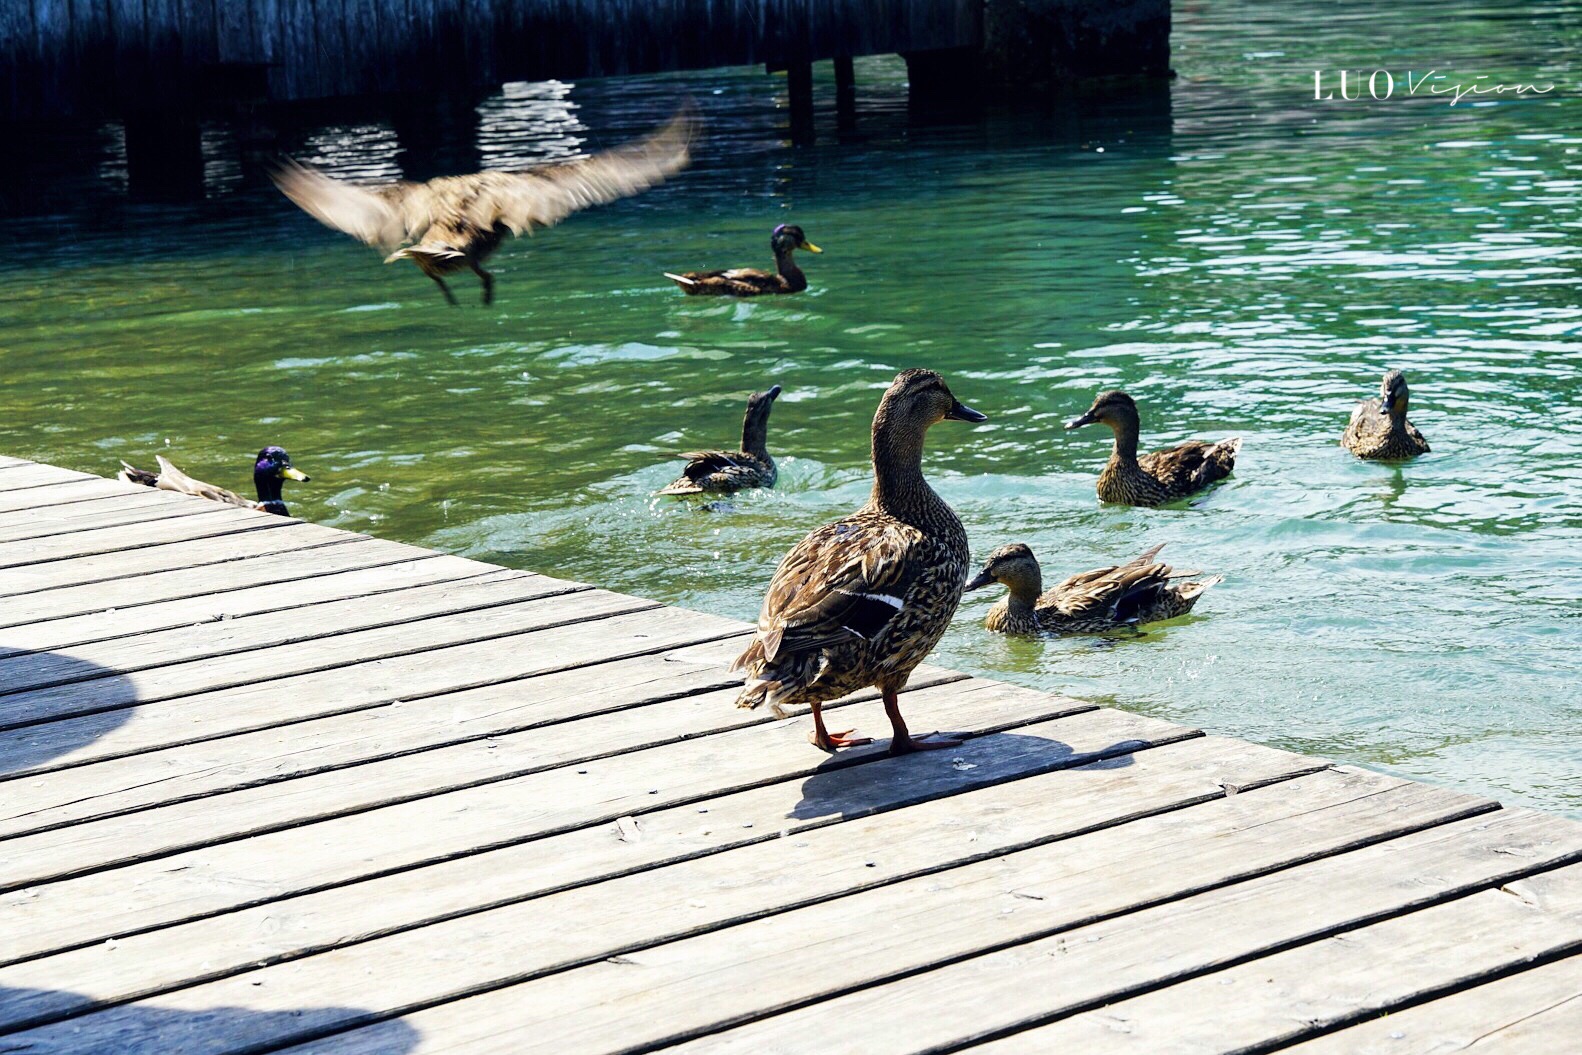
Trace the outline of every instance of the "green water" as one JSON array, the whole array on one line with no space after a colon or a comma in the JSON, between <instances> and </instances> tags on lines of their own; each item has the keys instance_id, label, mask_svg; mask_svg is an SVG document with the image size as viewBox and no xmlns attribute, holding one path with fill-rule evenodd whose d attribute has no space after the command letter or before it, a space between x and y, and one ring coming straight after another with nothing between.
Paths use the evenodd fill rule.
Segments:
<instances>
[{"instance_id":1,"label":"green water","mask_svg":"<svg viewBox=\"0 0 1582 1055\"><path fill-rule=\"evenodd\" d=\"M1582 635L1582 249L1582 9L1575 4L1329 4L1320 24L1308 4L1176 4L1175 83L1151 100L1092 98L1039 113L926 123L908 116L899 61L861 62L859 132L835 136L831 85L820 81L820 145L795 151L783 141L783 82L751 69L591 84L517 86L480 107L484 162L519 163L609 144L658 121L682 92L697 97L710 125L695 168L669 186L509 246L497 257L498 303L446 309L429 282L320 227L238 172L224 128L210 134L211 199L184 210L120 205L115 140L62 212L12 220L0 241L0 451L100 473L163 452L198 476L241 487L257 447L280 442L315 479L286 495L303 518L749 619L778 557L807 529L852 509L866 497L868 422L879 393L899 368L930 365L991 422L935 429L926 469L964 519L978 554L1011 540L1031 543L1052 579L1162 543L1173 562L1226 575L1191 616L1122 640L1011 641L980 629L989 594L972 594L934 659L947 665L1540 806L1582 813L1582 716L1575 668ZM1092 489L1108 440L1058 427L1109 386L1125 386L1144 406L1146 443L1240 434L1246 441L1233 480L1189 509L1100 508ZM781 484L714 513L648 495L675 475L674 451L734 441L747 391L783 384L770 428ZM685 299L659 277L661 270L766 263L769 228L794 219L828 252L806 264L814 289L793 299L745 304ZM1312 69L1405 69L1560 87L1549 96L1459 103L1427 98L1315 103ZM1406 370L1432 454L1403 467L1359 463L1336 445L1350 409L1390 366ZM315 129L300 151L344 173L397 174L395 135L374 123Z\"/></svg>"}]
</instances>

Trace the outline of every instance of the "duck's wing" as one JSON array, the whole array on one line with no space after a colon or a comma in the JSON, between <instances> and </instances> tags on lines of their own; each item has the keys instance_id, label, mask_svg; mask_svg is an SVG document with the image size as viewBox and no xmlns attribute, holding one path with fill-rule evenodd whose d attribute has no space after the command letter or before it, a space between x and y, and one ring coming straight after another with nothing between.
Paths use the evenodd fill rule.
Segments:
<instances>
[{"instance_id":1,"label":"duck's wing","mask_svg":"<svg viewBox=\"0 0 1582 1055\"><path fill-rule=\"evenodd\" d=\"M1156 597L1170 579L1171 569L1167 564L1151 562L1151 557L1157 552L1158 547L1128 564L1093 570L1073 576L1045 593L1038 601L1039 608L1052 608L1069 619L1082 621L1099 620L1125 622L1134 617L1139 608Z\"/></svg>"},{"instance_id":2,"label":"duck's wing","mask_svg":"<svg viewBox=\"0 0 1582 1055\"><path fill-rule=\"evenodd\" d=\"M1422 453L1428 453L1431 449L1426 439L1418 429L1408 421L1405 426L1408 435L1419 448Z\"/></svg>"},{"instance_id":3,"label":"duck's wing","mask_svg":"<svg viewBox=\"0 0 1582 1055\"><path fill-rule=\"evenodd\" d=\"M682 456L689 460L678 479L657 493L661 495L695 494L708 490L720 491L733 489L732 485L743 486L756 481L762 470L741 452L711 450L688 452ZM706 480L714 486L705 486Z\"/></svg>"},{"instance_id":4,"label":"duck's wing","mask_svg":"<svg viewBox=\"0 0 1582 1055\"><path fill-rule=\"evenodd\" d=\"M782 560L772 580L759 619L757 637L737 661L738 668L773 662L780 656L853 640L872 640L903 609L921 563L912 558L923 537L917 529L885 518L858 515L820 528L809 534Z\"/></svg>"},{"instance_id":5,"label":"duck's wing","mask_svg":"<svg viewBox=\"0 0 1582 1055\"><path fill-rule=\"evenodd\" d=\"M1177 446L1148 453L1138 458L1138 464L1147 473L1169 489L1179 491L1196 490L1229 475L1233 468L1242 441L1238 436L1213 443L1199 440L1192 440Z\"/></svg>"},{"instance_id":6,"label":"duck's wing","mask_svg":"<svg viewBox=\"0 0 1582 1055\"><path fill-rule=\"evenodd\" d=\"M647 137L589 157L514 172L490 171L422 183L400 182L367 186L335 179L307 165L288 159L272 174L275 184L287 197L324 224L389 252L406 242L421 242L430 228L489 231L501 223L519 235L535 226L551 226L580 209L617 200L646 190L688 165L697 121L688 107Z\"/></svg>"},{"instance_id":7,"label":"duck's wing","mask_svg":"<svg viewBox=\"0 0 1582 1055\"><path fill-rule=\"evenodd\" d=\"M1342 445L1351 448L1368 438L1382 431L1388 431L1388 419L1378 399L1370 399L1361 402L1355 407L1342 438Z\"/></svg>"},{"instance_id":8,"label":"duck's wing","mask_svg":"<svg viewBox=\"0 0 1582 1055\"><path fill-rule=\"evenodd\" d=\"M258 503L227 490L192 478L171 463L164 456L156 456L160 469L156 486L161 489L178 492L249 509L256 508Z\"/></svg>"},{"instance_id":9,"label":"duck's wing","mask_svg":"<svg viewBox=\"0 0 1582 1055\"><path fill-rule=\"evenodd\" d=\"M159 474L136 468L123 460L121 464L122 468L117 474L117 479L122 482L150 487L158 487Z\"/></svg>"}]
</instances>

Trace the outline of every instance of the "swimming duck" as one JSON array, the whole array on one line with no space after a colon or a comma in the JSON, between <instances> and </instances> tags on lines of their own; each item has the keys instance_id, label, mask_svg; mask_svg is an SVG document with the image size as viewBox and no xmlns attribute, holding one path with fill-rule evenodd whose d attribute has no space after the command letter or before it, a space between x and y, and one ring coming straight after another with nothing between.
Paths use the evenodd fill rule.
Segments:
<instances>
[{"instance_id":1,"label":"swimming duck","mask_svg":"<svg viewBox=\"0 0 1582 1055\"><path fill-rule=\"evenodd\" d=\"M661 495L688 495L708 492L727 494L746 488L773 487L777 477L777 468L766 447L767 425L773 403L782 390L778 384L765 391L751 394L743 420L741 449L736 451L711 450L690 452L682 456L690 459L679 478L656 494Z\"/></svg>"},{"instance_id":2,"label":"swimming duck","mask_svg":"<svg viewBox=\"0 0 1582 1055\"><path fill-rule=\"evenodd\" d=\"M1212 443L1195 440L1138 457L1139 417L1135 401L1123 391L1100 392L1088 412L1066 424L1067 430L1101 421L1113 431L1115 439L1111 455L1097 482L1097 493L1102 501L1137 506L1158 506L1193 495L1231 474L1241 442L1239 436Z\"/></svg>"},{"instance_id":3,"label":"swimming duck","mask_svg":"<svg viewBox=\"0 0 1582 1055\"><path fill-rule=\"evenodd\" d=\"M1363 401L1355 409L1340 444L1361 458L1375 460L1404 460L1429 452L1430 447L1420 431L1406 420L1409 401L1409 389L1403 374L1398 370L1391 370L1382 378L1380 399Z\"/></svg>"},{"instance_id":4,"label":"swimming duck","mask_svg":"<svg viewBox=\"0 0 1582 1055\"><path fill-rule=\"evenodd\" d=\"M686 167L697 122L686 107L663 126L645 138L588 157L516 171L486 171L475 174L437 178L424 183L398 182L379 185L358 185L337 180L289 158L272 176L276 185L291 200L322 223L387 251L386 263L409 259L439 286L449 304L457 303L443 276L470 269L482 282L484 304L492 303L494 276L480 265L508 237L555 224L579 210L634 195L653 186Z\"/></svg>"},{"instance_id":5,"label":"swimming duck","mask_svg":"<svg viewBox=\"0 0 1582 1055\"><path fill-rule=\"evenodd\" d=\"M867 686L879 688L893 731L890 753L955 746L959 741L936 736L911 737L900 712L897 696L912 671L940 639L958 606L971 557L961 520L924 480L921 465L925 433L943 419L981 423L987 416L957 401L938 373L913 368L898 375L882 397L872 424L873 487L868 503L852 515L812 531L781 560L768 589L754 638L732 667L748 671L748 680L736 703L750 709L767 703L780 718L789 706L809 704L814 718L813 744L826 751L872 742L846 732L828 733L821 714L821 704Z\"/></svg>"},{"instance_id":6,"label":"swimming duck","mask_svg":"<svg viewBox=\"0 0 1582 1055\"><path fill-rule=\"evenodd\" d=\"M1176 572L1170 565L1154 561L1162 546L1155 546L1127 564L1098 568L1071 576L1045 592L1042 588L1041 567L1028 546L1018 543L1000 547L989 555L980 573L965 586L968 592L998 581L1009 588L1008 595L991 608L984 623L990 631L1009 634L1059 633L1064 634L1098 633L1124 625L1136 625L1173 618L1190 611L1204 591L1224 580L1219 575L1190 581L1195 572Z\"/></svg>"},{"instance_id":7,"label":"swimming duck","mask_svg":"<svg viewBox=\"0 0 1582 1055\"><path fill-rule=\"evenodd\" d=\"M776 272L770 272L753 268L664 274L689 295L704 295L750 297L767 294L791 294L804 291L808 285L806 277L794 262L794 251L803 249L815 254L822 254L822 249L808 241L799 226L781 224L772 231L771 246L776 260Z\"/></svg>"},{"instance_id":8,"label":"swimming duck","mask_svg":"<svg viewBox=\"0 0 1582 1055\"><path fill-rule=\"evenodd\" d=\"M258 501L249 500L231 491L199 481L187 475L162 456L155 456L160 470L156 473L138 469L123 461L121 470L117 475L121 481L192 495L235 506L288 516L289 512L282 499L283 481L287 479L306 482L311 478L293 467L287 451L277 446L268 446L258 453L252 473Z\"/></svg>"}]
</instances>

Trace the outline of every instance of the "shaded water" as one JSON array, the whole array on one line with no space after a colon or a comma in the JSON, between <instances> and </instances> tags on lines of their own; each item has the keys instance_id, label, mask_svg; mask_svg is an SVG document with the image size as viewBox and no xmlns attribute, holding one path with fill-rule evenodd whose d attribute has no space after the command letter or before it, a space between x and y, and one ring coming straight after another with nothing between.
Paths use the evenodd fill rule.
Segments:
<instances>
[{"instance_id":1,"label":"shaded water","mask_svg":"<svg viewBox=\"0 0 1582 1055\"><path fill-rule=\"evenodd\" d=\"M1582 629L1582 310L1577 301L1582 221L1582 7L1574 3L1327 5L1323 23L1304 4L1176 4L1175 83L1153 97L1066 102L1044 113L925 123L908 116L899 61L859 63L860 131L835 137L830 84L820 81L820 145L796 151L784 143L783 83L751 69L571 85L516 85L480 106L483 162L516 165L607 145L657 122L683 92L697 97L710 125L695 168L673 184L504 249L496 306L444 307L429 282L314 224L268 189L243 180L224 128L211 133L211 200L189 209L124 207L107 195L123 177L112 136L70 210L11 223L0 254L0 450L99 473L164 452L196 475L238 487L258 446L281 442L315 478L287 496L305 518L750 619L777 558L807 529L856 507L867 494L867 424L879 392L901 367L931 365L992 421L934 430L927 471L964 518L978 554L1009 540L1030 542L1051 580L1167 542L1166 558L1227 576L1190 617L1115 640L1007 641L980 630L990 591L970 596L937 662L1541 806L1582 813L1582 716L1575 670ZM1060 431L1100 387L1125 386L1144 406L1146 443L1239 434L1246 440L1234 479L1192 507L1155 511L1099 507L1091 486L1108 448L1101 430ZM676 473L673 451L734 441L746 392L782 383L770 431L782 484L714 513L648 496ZM794 219L828 252L806 263L814 290L794 299L744 304L682 298L659 271L767 262L768 229ZM1361 464L1336 445L1350 409L1390 366L1406 370L1432 454L1407 466ZM1346 68L1559 86L1544 97L1314 102L1312 70ZM374 123L313 130L301 152L346 174L397 175L404 158L391 128Z\"/></svg>"}]
</instances>

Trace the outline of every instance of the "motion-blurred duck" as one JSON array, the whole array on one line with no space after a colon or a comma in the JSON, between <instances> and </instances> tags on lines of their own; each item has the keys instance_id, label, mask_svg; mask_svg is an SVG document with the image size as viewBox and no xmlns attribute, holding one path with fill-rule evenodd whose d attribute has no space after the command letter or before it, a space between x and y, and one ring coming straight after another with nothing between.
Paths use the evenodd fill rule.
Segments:
<instances>
[{"instance_id":1,"label":"motion-blurred duck","mask_svg":"<svg viewBox=\"0 0 1582 1055\"><path fill-rule=\"evenodd\" d=\"M826 751L872 741L826 730L821 705L869 685L880 689L893 732L890 753L956 746L952 738L912 737L901 715L897 696L914 668L939 641L957 608L971 560L962 521L925 481L921 466L925 433L944 419L980 423L987 416L958 402L936 372L912 369L898 375L881 400L872 425L873 489L868 503L857 512L810 532L779 563L762 608L755 637L733 666L748 671L748 680L736 703L750 709L767 703L780 718L788 706L810 705L814 721L813 744Z\"/></svg>"},{"instance_id":2,"label":"motion-blurred duck","mask_svg":"<svg viewBox=\"0 0 1582 1055\"><path fill-rule=\"evenodd\" d=\"M1114 433L1114 448L1095 488L1101 501L1136 506L1158 506L1194 495L1231 474L1241 442L1238 436L1213 443L1197 440L1138 456L1140 421L1135 401L1123 391L1100 392L1089 411L1065 425L1069 430L1093 423L1105 423Z\"/></svg>"},{"instance_id":3,"label":"motion-blurred duck","mask_svg":"<svg viewBox=\"0 0 1582 1055\"><path fill-rule=\"evenodd\" d=\"M507 237L554 225L577 211L640 193L686 167L697 123L688 107L647 137L589 157L516 171L486 171L474 174L437 178L424 183L399 182L380 185L358 185L337 180L303 164L288 159L272 176L279 190L322 223L387 251L386 264L408 258L439 286L449 304L457 303L443 277L469 269L481 279L484 304L493 302L494 276L481 265Z\"/></svg>"},{"instance_id":4,"label":"motion-blurred duck","mask_svg":"<svg viewBox=\"0 0 1582 1055\"><path fill-rule=\"evenodd\" d=\"M1360 458L1372 460L1404 460L1429 452L1429 444L1417 428L1406 420L1410 395L1405 376L1398 370L1391 370L1382 378L1380 399L1363 401L1355 409L1340 444Z\"/></svg>"},{"instance_id":5,"label":"motion-blurred duck","mask_svg":"<svg viewBox=\"0 0 1582 1055\"><path fill-rule=\"evenodd\" d=\"M772 405L781 392L781 386L775 385L766 391L752 394L749 398L743 422L741 449L736 451L714 450L688 452L684 456L690 460L678 479L656 493L660 495L729 494L746 488L773 487L777 478L777 468L766 447L767 426Z\"/></svg>"},{"instance_id":6,"label":"motion-blurred duck","mask_svg":"<svg viewBox=\"0 0 1582 1055\"><path fill-rule=\"evenodd\" d=\"M802 292L809 286L806 277L794 261L794 251L801 249L816 254L822 253L822 249L808 241L799 226L781 224L772 231L771 244L776 264L775 273L753 268L663 274L689 295L751 297L768 294L790 294Z\"/></svg>"},{"instance_id":7,"label":"motion-blurred duck","mask_svg":"<svg viewBox=\"0 0 1582 1055\"><path fill-rule=\"evenodd\" d=\"M138 469L123 461L118 477L122 481L195 496L235 506L288 516L289 512L282 498L283 481L287 479L306 482L311 478L293 467L287 451L277 446L269 446L258 452L253 472L257 501L247 499L231 491L194 479L183 472L161 455L155 457L160 470L156 473Z\"/></svg>"},{"instance_id":8,"label":"motion-blurred duck","mask_svg":"<svg viewBox=\"0 0 1582 1055\"><path fill-rule=\"evenodd\" d=\"M1100 633L1121 626L1144 624L1172 618L1190 612L1203 592L1224 580L1219 575L1191 581L1196 572L1176 572L1170 565L1154 561L1162 546L1155 546L1127 564L1098 568L1072 576L1043 592L1041 567L1029 547L1017 542L991 552L979 574L965 586L970 592L996 581L1008 587L1008 595L991 608L984 623L990 631L1009 634L1069 634Z\"/></svg>"}]
</instances>

